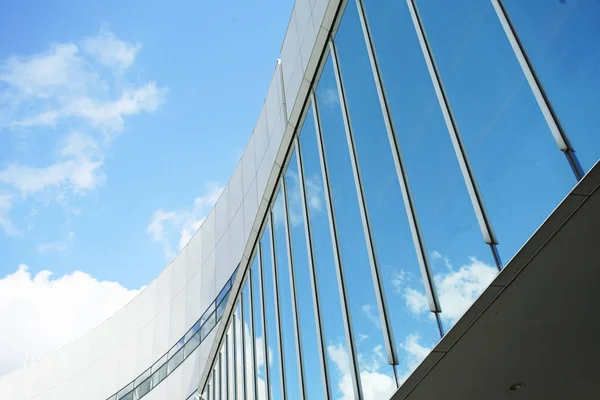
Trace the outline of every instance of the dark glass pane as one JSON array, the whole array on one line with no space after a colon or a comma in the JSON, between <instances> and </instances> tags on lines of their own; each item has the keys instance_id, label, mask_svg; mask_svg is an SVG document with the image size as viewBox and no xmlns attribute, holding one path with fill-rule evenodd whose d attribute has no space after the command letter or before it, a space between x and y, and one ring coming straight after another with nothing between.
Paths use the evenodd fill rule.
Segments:
<instances>
[{"instance_id":1,"label":"dark glass pane","mask_svg":"<svg viewBox=\"0 0 600 400\"><path fill-rule=\"evenodd\" d=\"M585 171L589 170L600 158L600 96L600 47L597 42L600 35L600 2L593 0L560 1L538 0L504 0L504 4L509 15L539 78L568 136Z\"/></svg>"},{"instance_id":2,"label":"dark glass pane","mask_svg":"<svg viewBox=\"0 0 600 400\"><path fill-rule=\"evenodd\" d=\"M184 346L184 358L187 358L196 348L200 343L200 333L201 332L197 331Z\"/></svg>"},{"instance_id":3,"label":"dark glass pane","mask_svg":"<svg viewBox=\"0 0 600 400\"><path fill-rule=\"evenodd\" d=\"M153 373L152 380L152 387L154 387L158 385L167 375L167 364L163 364L157 371Z\"/></svg>"},{"instance_id":4,"label":"dark glass pane","mask_svg":"<svg viewBox=\"0 0 600 400\"><path fill-rule=\"evenodd\" d=\"M344 393L338 384L348 378L347 372L350 368L340 300L340 295L331 239L330 230L316 135L312 105L308 111L299 136L304 176L304 182L313 250L313 259L317 275L317 282L321 303L321 310L323 318L323 332L327 346L327 363L331 381L329 385L334 397L351 396L344 385Z\"/></svg>"},{"instance_id":5,"label":"dark glass pane","mask_svg":"<svg viewBox=\"0 0 600 400\"><path fill-rule=\"evenodd\" d=\"M168 374L169 374L176 368L180 365L184 358L184 354L183 349L181 349L171 357L168 362Z\"/></svg>"},{"instance_id":6,"label":"dark glass pane","mask_svg":"<svg viewBox=\"0 0 600 400\"><path fill-rule=\"evenodd\" d=\"M495 13L490 1L460 0L450 2L442 0L418 1L426 30L475 175L499 242L499 251L506 264L574 185L575 179L563 154L559 150L536 102Z\"/></svg>"},{"instance_id":7,"label":"dark glass pane","mask_svg":"<svg viewBox=\"0 0 600 400\"><path fill-rule=\"evenodd\" d=\"M322 399L324 395L322 383L317 334L312 296L312 288L310 278L303 211L298 170L296 150L294 150L284 176L291 241L292 259L296 284L297 302L300 324L300 339L302 347L304 370L306 385L305 398L310 399ZM312 115L308 115L306 123L313 124ZM331 283L335 285L335 281Z\"/></svg>"}]
</instances>

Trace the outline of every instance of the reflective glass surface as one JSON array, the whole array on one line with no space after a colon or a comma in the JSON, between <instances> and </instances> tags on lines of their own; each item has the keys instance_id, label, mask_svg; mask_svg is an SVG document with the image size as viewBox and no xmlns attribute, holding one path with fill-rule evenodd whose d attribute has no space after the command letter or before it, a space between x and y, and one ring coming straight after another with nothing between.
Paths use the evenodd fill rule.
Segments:
<instances>
[{"instance_id":1,"label":"reflective glass surface","mask_svg":"<svg viewBox=\"0 0 600 400\"><path fill-rule=\"evenodd\" d=\"M278 336L276 321L276 300L274 284L272 251L271 240L271 232L270 223L267 223L260 242L262 267L263 291L265 303L266 331L268 354L267 358L269 366L270 387L271 399L276 400L282 399L281 387L282 383L281 368L281 362L277 340Z\"/></svg>"},{"instance_id":2,"label":"reflective glass surface","mask_svg":"<svg viewBox=\"0 0 600 400\"><path fill-rule=\"evenodd\" d=\"M589 170L600 158L600 112L600 47L597 42L600 35L600 2L594 0L560 1L532 0L528 1L514 0L504 0L505 8L543 86L568 136L585 171Z\"/></svg>"},{"instance_id":3,"label":"reflective glass surface","mask_svg":"<svg viewBox=\"0 0 600 400\"><path fill-rule=\"evenodd\" d=\"M254 399L255 394L254 387L254 360L253 347L256 342L254 339L254 335L252 331L251 319L253 318L250 297L250 292L251 288L249 284L249 280L247 280L245 284L242 296L243 298L243 326L245 361L244 369L246 386L245 394L246 398L251 400ZM251 269L252 276L254 276L253 271L256 267L256 256Z\"/></svg>"},{"instance_id":4,"label":"reflective glass surface","mask_svg":"<svg viewBox=\"0 0 600 400\"><path fill-rule=\"evenodd\" d=\"M317 284L321 302L321 310L323 318L323 333L327 347L326 352L328 369L330 376L329 386L333 395L337 398L345 395L352 396L351 390L342 390L339 384L348 380L350 370L346 339L342 314L340 296L329 225L317 139L315 130L314 109L310 106L299 135L300 150L304 177L304 183L309 220L311 241L313 252L313 260L317 275Z\"/></svg>"},{"instance_id":5,"label":"reflective glass surface","mask_svg":"<svg viewBox=\"0 0 600 400\"><path fill-rule=\"evenodd\" d=\"M356 2L349 2L335 39L340 68L357 156L357 161L362 178L363 190L378 262L399 360L399 377L402 382L421 360L424 354L416 354L414 349L416 345L431 349L440 338L433 316L430 314L420 267L408 219L390 142L358 13ZM390 379L387 389L381 383L379 396L385 397L395 390L395 383ZM371 319L378 329L380 321L374 315ZM383 364L386 360L378 360Z\"/></svg>"},{"instance_id":6,"label":"reflective glass surface","mask_svg":"<svg viewBox=\"0 0 600 400\"><path fill-rule=\"evenodd\" d=\"M235 322L235 358L236 362L235 364L236 384L236 392L238 397L242 398L246 398L244 395L243 381L246 371L244 371L243 357L242 336L244 331L243 329L241 317L241 308L239 300L237 306L236 306L234 318Z\"/></svg>"},{"instance_id":7,"label":"reflective glass surface","mask_svg":"<svg viewBox=\"0 0 600 400\"><path fill-rule=\"evenodd\" d=\"M229 398L234 398L234 391L235 380L234 373L235 369L234 360L234 340L233 325L230 325L228 331L228 337L227 362L228 390Z\"/></svg>"},{"instance_id":8,"label":"reflective glass surface","mask_svg":"<svg viewBox=\"0 0 600 400\"><path fill-rule=\"evenodd\" d=\"M184 357L184 353L183 348L182 348L169 359L168 364L168 372L169 374L182 362Z\"/></svg>"},{"instance_id":9,"label":"reflective glass surface","mask_svg":"<svg viewBox=\"0 0 600 400\"><path fill-rule=\"evenodd\" d=\"M216 315L214 311L206 320L204 324L204 325L201 326L200 332L201 340L205 340L204 339L212 330L216 324Z\"/></svg>"},{"instance_id":10,"label":"reflective glass surface","mask_svg":"<svg viewBox=\"0 0 600 400\"><path fill-rule=\"evenodd\" d=\"M506 264L576 183L564 156L559 150L536 102L496 15L490 1L460 0L449 2L442 0L418 1L424 25L464 142L468 156L497 236L502 261Z\"/></svg>"},{"instance_id":11,"label":"reflective glass surface","mask_svg":"<svg viewBox=\"0 0 600 400\"><path fill-rule=\"evenodd\" d=\"M292 265L295 278L300 329L300 338L302 351L305 380L305 398L310 399L322 399L324 395L322 384L317 332L312 295L313 295L308 260L303 209L298 169L296 150L293 150L284 178L290 235L292 259ZM310 115L305 123L314 124Z\"/></svg>"},{"instance_id":12,"label":"reflective glass surface","mask_svg":"<svg viewBox=\"0 0 600 400\"><path fill-rule=\"evenodd\" d=\"M285 212L282 192L280 188L275 200L272 211L272 218L275 249L275 257L279 296L279 304L282 338L283 354L282 361L284 364L287 398L291 400L299 398L300 393L298 365L297 362L297 350L295 337L294 312L292 302L292 290L287 246Z\"/></svg>"},{"instance_id":13,"label":"reflective glass surface","mask_svg":"<svg viewBox=\"0 0 600 400\"><path fill-rule=\"evenodd\" d=\"M466 310L496 275L497 271L490 249L484 242L458 162L415 31L406 2L365 0L365 9L398 141L416 210L442 310L441 316L446 332ZM389 281L394 287L388 287L388 293L397 293L397 305L401 305L406 321L431 321L432 317L424 294L420 273L415 260L402 263L395 280ZM402 364L411 371L416 357L400 345L399 353L404 355ZM407 326L399 322L394 328L399 346L403 337L411 337ZM364 119L352 107L351 87L355 84L348 83L349 105L353 123ZM422 345L430 349L435 342L435 338L424 336ZM384 249L378 246L379 255L384 258ZM380 212L377 208L372 214L374 218ZM343 75L351 68L344 66ZM339 44L341 58L344 48Z\"/></svg>"},{"instance_id":14,"label":"reflective glass surface","mask_svg":"<svg viewBox=\"0 0 600 400\"><path fill-rule=\"evenodd\" d=\"M266 380L265 347L263 324L262 316L263 314L261 299L262 292L260 288L260 272L258 260L258 256L256 256L252 264L251 272L253 312L254 328L255 353L256 377L256 394L259 400L266 399Z\"/></svg>"},{"instance_id":15,"label":"reflective glass surface","mask_svg":"<svg viewBox=\"0 0 600 400\"><path fill-rule=\"evenodd\" d=\"M323 139L336 224L342 266L346 280L351 319L355 338L362 384L365 390L371 390L374 383L369 378L374 373L379 373L376 398L386 397L395 387L392 368L386 362L385 349L365 239L358 203L357 195L343 120L340 102L331 56L327 60L316 90L316 94Z\"/></svg>"}]
</instances>

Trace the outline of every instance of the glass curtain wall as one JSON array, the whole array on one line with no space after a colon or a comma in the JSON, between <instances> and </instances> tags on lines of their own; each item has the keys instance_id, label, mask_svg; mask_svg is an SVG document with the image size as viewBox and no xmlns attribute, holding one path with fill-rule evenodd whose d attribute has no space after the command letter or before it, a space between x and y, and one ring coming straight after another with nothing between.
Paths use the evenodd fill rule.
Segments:
<instances>
[{"instance_id":1,"label":"glass curtain wall","mask_svg":"<svg viewBox=\"0 0 600 400\"><path fill-rule=\"evenodd\" d=\"M590 0L572 2L477 0L347 0L334 25L267 212L247 276L239 294L229 338L221 359L235 364L238 372L229 374L228 399L245 389L245 398L272 399L389 399L496 276L600 155L598 107L600 60L595 40L600 24L600 5ZM220 384L219 370L232 371L232 367L216 365L205 389L209 399Z\"/></svg>"}]
</instances>

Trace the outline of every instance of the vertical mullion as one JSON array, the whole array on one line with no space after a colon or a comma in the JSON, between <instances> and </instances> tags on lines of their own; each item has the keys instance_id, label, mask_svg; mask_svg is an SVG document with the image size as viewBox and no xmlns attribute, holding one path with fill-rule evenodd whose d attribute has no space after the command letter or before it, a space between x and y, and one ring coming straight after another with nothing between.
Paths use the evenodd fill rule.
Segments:
<instances>
[{"instance_id":1,"label":"vertical mullion","mask_svg":"<svg viewBox=\"0 0 600 400\"><path fill-rule=\"evenodd\" d=\"M248 277L249 281L249 287L248 285L250 300L250 310L251 328L250 337L252 340L251 346L252 352L252 357L253 371L252 375L254 394L254 399L258 399L258 390L257 386L258 378L258 371L256 351L256 333L255 324L254 307L255 301L253 292L252 288L253 286L253 282L252 273L250 273ZM257 264L257 268L259 268L260 260ZM256 257L260 257L257 254Z\"/></svg>"},{"instance_id":2,"label":"vertical mullion","mask_svg":"<svg viewBox=\"0 0 600 400\"><path fill-rule=\"evenodd\" d=\"M329 383L329 372L326 360L326 345L324 336L320 300L317 281L317 275L315 267L310 224L304 182L304 176L301 151L300 143L297 136L294 139L296 149L298 176L303 215L307 255L311 286L312 292L315 321L317 328L319 358L321 366L323 385L326 400L331 399L331 389ZM305 123L309 123L307 120Z\"/></svg>"},{"instance_id":3,"label":"vertical mullion","mask_svg":"<svg viewBox=\"0 0 600 400\"><path fill-rule=\"evenodd\" d=\"M259 241L259 287L261 306L260 304L261 315L263 326L263 347L265 375L265 385L266 399L271 400L270 383L270 368L269 364L268 341L268 336L266 320L266 305L264 293L264 281L263 277L264 269L262 245ZM256 390L257 394L257 400L258 398L258 390Z\"/></svg>"},{"instance_id":4,"label":"vertical mullion","mask_svg":"<svg viewBox=\"0 0 600 400\"><path fill-rule=\"evenodd\" d=\"M290 283L292 306L294 329L294 335L296 343L297 361L298 367L299 389L300 389L299 398L304 400L306 391L304 377L304 366L303 351L300 332L300 324L297 300L297 291L295 273L295 269L292 257L292 246L287 203L287 198L286 183L284 178L282 178L281 192L283 204L286 245L288 256L288 267L290 279Z\"/></svg>"},{"instance_id":5,"label":"vertical mullion","mask_svg":"<svg viewBox=\"0 0 600 400\"><path fill-rule=\"evenodd\" d=\"M399 142L396 134L377 59L375 53L373 42L368 23L365 15L364 6L362 0L356 0L358 12L373 74L383 116L395 166L402 194L410 228L422 276L423 282L425 286L430 309L433 313L440 313L441 307L435 288L433 277L421 228L418 219L414 202L403 161Z\"/></svg>"},{"instance_id":6,"label":"vertical mullion","mask_svg":"<svg viewBox=\"0 0 600 400\"><path fill-rule=\"evenodd\" d=\"M247 371L246 366L246 354L245 331L245 320L244 301L244 297L243 292L240 298L240 319L241 341L241 361L242 365L241 370L242 388L241 393L241 398L244 399L246 398L246 383L247 385L246 376Z\"/></svg>"},{"instance_id":7,"label":"vertical mullion","mask_svg":"<svg viewBox=\"0 0 600 400\"><path fill-rule=\"evenodd\" d=\"M490 246L499 270L503 267L495 247L498 242L495 236L490 219L485 210L483 199L476 182L475 176L469 163L465 148L460 135L458 125L452 111L450 103L447 95L424 28L415 0L406 0L413 23L425 60L448 131L457 157L482 234L485 242Z\"/></svg>"},{"instance_id":8,"label":"vertical mullion","mask_svg":"<svg viewBox=\"0 0 600 400\"><path fill-rule=\"evenodd\" d=\"M326 205L328 213L330 232L332 243L334 260L338 281L338 289L340 294L346 339L348 345L350 369L355 399L362 399L362 390L355 343L354 336L352 329L351 318L344 274L342 269L335 217L333 213L333 205L331 197L328 171L324 151L324 146L321 132L318 108L318 105L315 98L314 91L311 90L311 98L314 108L315 124L319 156L323 178L324 193L326 198Z\"/></svg>"},{"instance_id":9,"label":"vertical mullion","mask_svg":"<svg viewBox=\"0 0 600 400\"><path fill-rule=\"evenodd\" d=\"M561 125L558 117L552 106L550 101L520 40L501 0L491 0L494 9L517 59L542 113L559 149L564 152L575 176L577 180L582 180L584 173L577 159L572 146L569 141L566 133Z\"/></svg>"},{"instance_id":10,"label":"vertical mullion","mask_svg":"<svg viewBox=\"0 0 600 400\"><path fill-rule=\"evenodd\" d=\"M394 365L398 364L394 341L385 298L382 279L377 256L375 252L374 238L366 204L366 199L362 182L361 173L358 166L358 157L351 126L349 113L346 100L346 96L342 80L336 47L333 41L330 41L330 48L337 85L348 148L354 180L355 188L357 195L364 236L368 254L370 267L380 319L389 364Z\"/></svg>"},{"instance_id":11,"label":"vertical mullion","mask_svg":"<svg viewBox=\"0 0 600 400\"><path fill-rule=\"evenodd\" d=\"M224 365L225 371L225 380L224 378L225 384L225 400L229 400L229 333L225 333L225 355L224 359L225 359Z\"/></svg>"},{"instance_id":12,"label":"vertical mullion","mask_svg":"<svg viewBox=\"0 0 600 400\"><path fill-rule=\"evenodd\" d=\"M223 397L223 388L222 359L222 353L219 349L218 364L218 366L217 366L219 374L218 375L218 389L219 397L218 395L219 400L224 400Z\"/></svg>"},{"instance_id":13,"label":"vertical mullion","mask_svg":"<svg viewBox=\"0 0 600 400\"><path fill-rule=\"evenodd\" d=\"M274 219L272 209L270 209L268 217L268 225L270 229L271 261L274 296L276 336L276 340L279 351L279 362L281 379L280 380L282 396L283 400L287 399L286 386L286 373L284 361L284 352L280 316L280 297L279 293L278 270L277 262L275 254L276 250L275 243Z\"/></svg>"},{"instance_id":14,"label":"vertical mullion","mask_svg":"<svg viewBox=\"0 0 600 400\"><path fill-rule=\"evenodd\" d=\"M232 335L233 339L232 344L233 348L232 349L232 377L233 381L232 383L233 391L232 395L233 399L237 399L237 373L238 369L237 362L237 325L236 320L238 316L237 310L233 315L232 326Z\"/></svg>"}]
</instances>

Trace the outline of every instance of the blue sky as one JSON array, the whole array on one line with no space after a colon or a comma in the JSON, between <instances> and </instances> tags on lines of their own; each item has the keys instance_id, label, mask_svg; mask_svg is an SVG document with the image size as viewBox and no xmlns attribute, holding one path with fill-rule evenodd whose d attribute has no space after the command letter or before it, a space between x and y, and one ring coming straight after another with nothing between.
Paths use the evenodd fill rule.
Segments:
<instances>
[{"instance_id":1,"label":"blue sky","mask_svg":"<svg viewBox=\"0 0 600 400\"><path fill-rule=\"evenodd\" d=\"M293 2L269 0L247 2L235 0L225 7L220 2L108 1L59 1L2 2L0 8L0 108L0 280L15 273L21 264L28 267L9 284L16 288L17 281L33 285L31 279L41 271L51 271L54 280L81 270L97 280L121 283L120 296L113 308L152 280L166 265L210 209L238 161L256 121L278 57Z\"/></svg>"}]
</instances>

